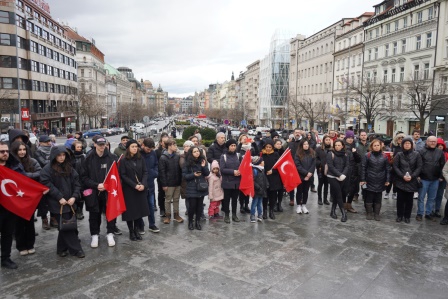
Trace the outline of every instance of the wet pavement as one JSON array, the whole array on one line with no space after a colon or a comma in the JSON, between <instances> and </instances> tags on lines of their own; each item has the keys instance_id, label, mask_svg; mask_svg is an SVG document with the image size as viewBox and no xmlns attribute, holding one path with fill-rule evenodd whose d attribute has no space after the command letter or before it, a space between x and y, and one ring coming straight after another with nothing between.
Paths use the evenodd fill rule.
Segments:
<instances>
[{"instance_id":1,"label":"wet pavement","mask_svg":"<svg viewBox=\"0 0 448 299\"><path fill-rule=\"evenodd\" d=\"M283 202L284 213L276 213L277 219L251 224L248 215L239 215L242 222L226 224L222 221L203 221L203 231L188 231L186 223L163 224L157 211L156 224L162 231L156 234L147 231L140 242L129 241L126 224L119 219L118 225L124 234L115 238L117 243L115 247L108 247L105 235L105 223L103 222L99 248L91 249L87 218L79 222L80 238L86 255L84 259L72 257L61 258L56 255L56 229L42 231L40 219L36 224L37 231L36 254L22 257L13 248L12 258L19 266L18 270L0 269L1 298L249 298L448 298L448 227L426 220L415 222L415 204L411 224L395 223L395 200L383 200L382 221L366 221L362 210L362 201L353 205L362 213L350 214L346 223L335 220L329 217L330 206L318 206L316 193L312 193L307 206L310 211L310 215L298 215L288 201ZM183 213L185 209L183 201L181 206Z\"/></svg>"}]
</instances>

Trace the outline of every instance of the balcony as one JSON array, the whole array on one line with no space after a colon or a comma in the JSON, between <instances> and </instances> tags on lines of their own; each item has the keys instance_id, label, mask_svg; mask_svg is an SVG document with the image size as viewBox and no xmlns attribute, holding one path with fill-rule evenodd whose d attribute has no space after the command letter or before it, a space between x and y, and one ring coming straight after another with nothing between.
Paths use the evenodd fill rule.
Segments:
<instances>
[{"instance_id":1,"label":"balcony","mask_svg":"<svg viewBox=\"0 0 448 299\"><path fill-rule=\"evenodd\" d=\"M75 112L67 111L64 112L57 112L37 113L32 113L31 115L31 119L32 121L36 121L52 119L58 119L62 118L73 117L73 119L76 115L77 114Z\"/></svg>"}]
</instances>

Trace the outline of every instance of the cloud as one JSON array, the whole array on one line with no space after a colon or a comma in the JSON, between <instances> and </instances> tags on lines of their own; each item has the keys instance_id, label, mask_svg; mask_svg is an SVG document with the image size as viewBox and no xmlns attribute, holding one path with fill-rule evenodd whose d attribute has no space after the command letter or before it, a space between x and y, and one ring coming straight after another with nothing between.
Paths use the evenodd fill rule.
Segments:
<instances>
[{"instance_id":1,"label":"cloud","mask_svg":"<svg viewBox=\"0 0 448 299\"><path fill-rule=\"evenodd\" d=\"M276 0L278 1L192 0L149 1L143 0L92 0L46 0L50 5L52 17L77 28L78 33L88 38L94 38L97 46L105 55L106 62L116 67L123 66L131 67L137 79L150 80L155 86L159 84L171 95L192 93L207 88L208 84L229 80L232 72L236 75L245 70L247 65L265 56L268 52L272 34L280 27L296 34L310 35L330 25L343 17L355 17L367 11L372 11L372 5L380 2L376 0L358 1L347 0L298 1Z\"/></svg>"}]
</instances>

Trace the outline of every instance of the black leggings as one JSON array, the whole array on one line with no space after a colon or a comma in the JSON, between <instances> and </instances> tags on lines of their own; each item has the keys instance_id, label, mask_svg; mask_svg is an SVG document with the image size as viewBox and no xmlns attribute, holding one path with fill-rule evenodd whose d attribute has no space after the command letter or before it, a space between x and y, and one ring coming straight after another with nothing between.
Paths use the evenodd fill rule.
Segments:
<instances>
[{"instance_id":1,"label":"black leggings","mask_svg":"<svg viewBox=\"0 0 448 299\"><path fill-rule=\"evenodd\" d=\"M17 217L15 232L16 246L17 250L20 251L28 250L34 248L35 240L35 233L34 218L34 214L30 220L26 220L20 217Z\"/></svg>"},{"instance_id":2,"label":"black leggings","mask_svg":"<svg viewBox=\"0 0 448 299\"><path fill-rule=\"evenodd\" d=\"M130 232L133 232L135 228L138 228L140 226L141 222L141 218L139 219L128 221L126 221L127 223L128 228Z\"/></svg>"},{"instance_id":3,"label":"black leggings","mask_svg":"<svg viewBox=\"0 0 448 299\"><path fill-rule=\"evenodd\" d=\"M347 197L343 199L345 204L345 202L346 202L351 204L356 193L357 195L359 191L359 185L360 181L359 178L357 178L349 181L350 185L348 187L348 192Z\"/></svg>"},{"instance_id":4,"label":"black leggings","mask_svg":"<svg viewBox=\"0 0 448 299\"><path fill-rule=\"evenodd\" d=\"M203 203L204 197L189 197L185 200L189 202L188 217L189 222L192 222L193 220L193 216L196 215L196 221L199 221L201 217L203 210Z\"/></svg>"},{"instance_id":5,"label":"black leggings","mask_svg":"<svg viewBox=\"0 0 448 299\"><path fill-rule=\"evenodd\" d=\"M240 191L237 189L224 189L224 198L222 201L222 211L226 212L224 213L229 213L230 211L229 209L230 203L231 201L232 209L232 213L234 213L235 214L237 209L237 205L239 193Z\"/></svg>"},{"instance_id":6,"label":"black leggings","mask_svg":"<svg viewBox=\"0 0 448 299\"><path fill-rule=\"evenodd\" d=\"M367 190L365 190L365 203L379 204L381 205L382 201L382 192L375 192Z\"/></svg>"},{"instance_id":7,"label":"black leggings","mask_svg":"<svg viewBox=\"0 0 448 299\"><path fill-rule=\"evenodd\" d=\"M414 192L407 192L397 188L397 204L396 202L397 210L397 217L399 217L410 218L413 206L413 200Z\"/></svg>"},{"instance_id":8,"label":"black leggings","mask_svg":"<svg viewBox=\"0 0 448 299\"><path fill-rule=\"evenodd\" d=\"M240 207L243 208L246 206L248 206L249 202L249 196L244 195L244 193L240 191L239 193L239 197Z\"/></svg>"},{"instance_id":9,"label":"black leggings","mask_svg":"<svg viewBox=\"0 0 448 299\"><path fill-rule=\"evenodd\" d=\"M345 181L339 181L335 178L328 178L328 180L330 187L330 193L332 197L333 201L333 205L336 204L338 205L340 209L343 209L343 199L346 197L347 193L347 185Z\"/></svg>"},{"instance_id":10,"label":"black leggings","mask_svg":"<svg viewBox=\"0 0 448 299\"><path fill-rule=\"evenodd\" d=\"M297 205L306 205L308 198L309 190L311 185L311 181L310 180L306 181L303 179L302 178L302 183L297 187L296 200Z\"/></svg>"},{"instance_id":11,"label":"black leggings","mask_svg":"<svg viewBox=\"0 0 448 299\"><path fill-rule=\"evenodd\" d=\"M328 181L328 177L324 175L322 175L318 180L318 198L321 199L327 199L328 195L328 188L329 184ZM323 192L324 197L322 197L322 188L324 192Z\"/></svg>"},{"instance_id":12,"label":"black leggings","mask_svg":"<svg viewBox=\"0 0 448 299\"><path fill-rule=\"evenodd\" d=\"M267 208L269 204L269 209L273 209L275 206L277 202L278 197L278 193L281 192L280 203L283 192L283 190L276 190L270 191L272 190L267 190L268 196L267 198L263 198L263 211L267 211Z\"/></svg>"}]
</instances>

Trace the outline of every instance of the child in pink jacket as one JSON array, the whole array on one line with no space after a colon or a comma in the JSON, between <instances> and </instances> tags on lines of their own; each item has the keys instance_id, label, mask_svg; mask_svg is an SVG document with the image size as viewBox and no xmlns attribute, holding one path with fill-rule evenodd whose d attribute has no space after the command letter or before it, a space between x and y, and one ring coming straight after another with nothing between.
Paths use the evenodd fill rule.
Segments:
<instances>
[{"instance_id":1,"label":"child in pink jacket","mask_svg":"<svg viewBox=\"0 0 448 299\"><path fill-rule=\"evenodd\" d=\"M208 177L209 189L209 195L210 203L208 211L209 217L211 219L220 219L223 217L219 215L219 207L221 202L224 197L224 193L221 184L222 179L218 162L214 160L211 165L211 172Z\"/></svg>"}]
</instances>

